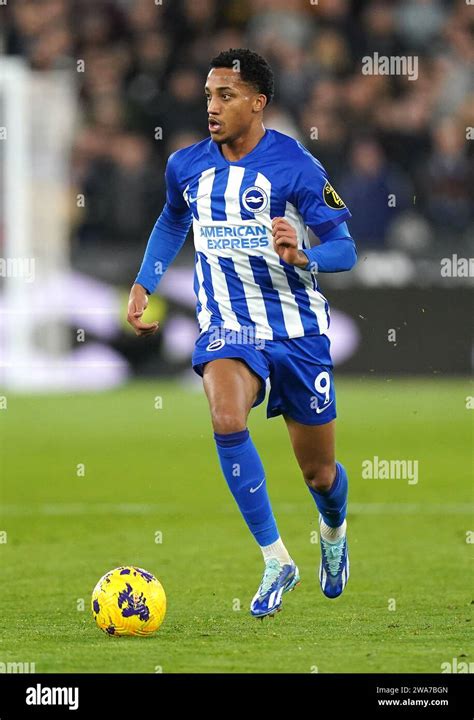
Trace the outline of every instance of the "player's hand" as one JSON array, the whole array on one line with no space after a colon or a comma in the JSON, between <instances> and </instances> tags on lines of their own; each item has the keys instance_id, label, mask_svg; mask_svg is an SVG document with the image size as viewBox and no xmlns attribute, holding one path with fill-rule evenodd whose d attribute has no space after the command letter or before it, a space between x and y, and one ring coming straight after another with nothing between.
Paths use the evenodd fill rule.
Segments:
<instances>
[{"instance_id":1,"label":"player's hand","mask_svg":"<svg viewBox=\"0 0 474 720\"><path fill-rule=\"evenodd\" d=\"M277 217L272 219L272 226L273 246L280 258L288 264L300 267L305 267L308 263L308 258L298 247L297 237L295 229L285 218Z\"/></svg>"},{"instance_id":2,"label":"player's hand","mask_svg":"<svg viewBox=\"0 0 474 720\"><path fill-rule=\"evenodd\" d=\"M156 321L151 323L144 323L141 318L148 304L148 297L145 288L138 284L134 284L131 289L129 299L127 321L131 324L135 331L136 335L141 336L148 336L154 334L157 330L160 324Z\"/></svg>"}]
</instances>

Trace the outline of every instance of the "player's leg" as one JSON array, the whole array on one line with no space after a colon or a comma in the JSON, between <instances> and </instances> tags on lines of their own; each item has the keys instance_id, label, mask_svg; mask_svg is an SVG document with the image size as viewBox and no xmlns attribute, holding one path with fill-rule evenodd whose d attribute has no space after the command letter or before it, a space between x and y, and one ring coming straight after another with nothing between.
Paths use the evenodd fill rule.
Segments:
<instances>
[{"instance_id":1,"label":"player's leg","mask_svg":"<svg viewBox=\"0 0 474 720\"><path fill-rule=\"evenodd\" d=\"M319 570L319 576L322 590L327 597L334 598L341 594L349 578L349 562L347 550L346 521L348 482L345 468L335 460L335 419L325 424L308 425L297 422L289 417L284 416L295 455L308 488L316 503L320 514L320 528L321 562Z\"/></svg>"},{"instance_id":2,"label":"player's leg","mask_svg":"<svg viewBox=\"0 0 474 720\"><path fill-rule=\"evenodd\" d=\"M230 489L249 528L262 551L265 563L265 571L259 590L251 603L251 613L259 617L272 614L280 607L282 594L295 586L299 579L298 571L280 537L270 503L267 490L264 468L247 428L247 418L262 389L262 379L252 372L246 363L237 359L223 358L207 362L203 369L204 388L209 404L217 450L222 470Z\"/></svg>"}]
</instances>

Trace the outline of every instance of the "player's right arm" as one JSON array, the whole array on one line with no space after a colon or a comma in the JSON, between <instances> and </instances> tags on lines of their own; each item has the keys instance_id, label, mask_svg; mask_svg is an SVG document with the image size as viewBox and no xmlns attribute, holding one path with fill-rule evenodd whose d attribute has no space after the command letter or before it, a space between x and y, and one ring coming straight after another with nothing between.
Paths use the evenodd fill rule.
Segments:
<instances>
[{"instance_id":1,"label":"player's right arm","mask_svg":"<svg viewBox=\"0 0 474 720\"><path fill-rule=\"evenodd\" d=\"M154 292L165 271L174 259L184 243L192 221L192 214L181 193L176 177L174 165L174 155L168 159L166 171L167 201L150 235L144 257L139 272L130 292L127 319L139 336L147 336L155 333L158 328L158 322L144 323L141 318L148 304L148 295Z\"/></svg>"},{"instance_id":2,"label":"player's right arm","mask_svg":"<svg viewBox=\"0 0 474 720\"><path fill-rule=\"evenodd\" d=\"M131 289L129 299L128 306L127 321L131 324L135 331L136 335L141 336L147 336L155 333L159 326L158 321L150 323L144 323L141 319L144 312L148 304L148 294L145 288L138 283L134 283Z\"/></svg>"}]
</instances>

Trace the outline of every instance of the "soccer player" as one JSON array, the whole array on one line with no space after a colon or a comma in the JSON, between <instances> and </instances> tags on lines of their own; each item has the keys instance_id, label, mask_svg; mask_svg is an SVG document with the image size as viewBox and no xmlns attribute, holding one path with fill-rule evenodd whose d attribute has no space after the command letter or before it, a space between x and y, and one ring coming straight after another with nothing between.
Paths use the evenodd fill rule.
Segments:
<instances>
[{"instance_id":1,"label":"soccer player","mask_svg":"<svg viewBox=\"0 0 474 720\"><path fill-rule=\"evenodd\" d=\"M325 597L335 598L341 594L350 575L346 535L347 475L343 465L335 460L335 428L336 404L328 335L329 305L317 286L316 273L347 271L356 263L357 254L345 220L352 216L331 185L321 164L296 140L263 126L263 112L273 95L273 73L265 59L248 49L231 49L212 59L205 87L210 138L171 154L166 167L167 201L149 239L143 262L130 294L128 320L140 337L155 333L159 323L142 321L148 295L154 292L162 275L182 247L192 221L195 249L194 287L197 298L197 317L200 330L192 360L194 370L201 375L210 410L218 456L224 477L249 529L262 551L265 566L261 582L249 608L256 618L275 614L281 607L283 594L299 583L299 571L279 533L269 499L264 468L246 425L250 409L264 400L267 379L270 383L267 417L283 415L297 461L319 513L321 557L318 577ZM321 244L310 248L307 226L318 236Z\"/></svg>"}]
</instances>

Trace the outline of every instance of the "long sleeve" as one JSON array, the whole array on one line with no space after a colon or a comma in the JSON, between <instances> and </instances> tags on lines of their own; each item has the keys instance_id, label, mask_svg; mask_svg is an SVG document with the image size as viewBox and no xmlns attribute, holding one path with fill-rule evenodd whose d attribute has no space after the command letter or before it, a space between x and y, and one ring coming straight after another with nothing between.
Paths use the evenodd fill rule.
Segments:
<instances>
[{"instance_id":1,"label":"long sleeve","mask_svg":"<svg viewBox=\"0 0 474 720\"><path fill-rule=\"evenodd\" d=\"M350 270L355 264L357 260L357 253L354 241L350 235L346 222L343 222L324 233L320 235L321 244L310 249L303 250L304 254L308 257L308 265L302 269L319 272L337 272Z\"/></svg>"},{"instance_id":2,"label":"long sleeve","mask_svg":"<svg viewBox=\"0 0 474 720\"><path fill-rule=\"evenodd\" d=\"M184 243L192 221L192 215L188 208L184 210L175 208L167 202L150 235L140 270L134 282L143 286L149 294L153 293L167 268L175 258Z\"/></svg>"},{"instance_id":3,"label":"long sleeve","mask_svg":"<svg viewBox=\"0 0 474 720\"><path fill-rule=\"evenodd\" d=\"M296 207L305 222L321 240L321 245L303 251L308 258L308 265L303 268L308 271L335 272L349 270L356 263L357 255L354 242L351 237L346 222L352 215L341 198L330 183L326 171L319 161L308 152L309 151L297 142L300 152L291 181L290 203Z\"/></svg>"}]
</instances>

